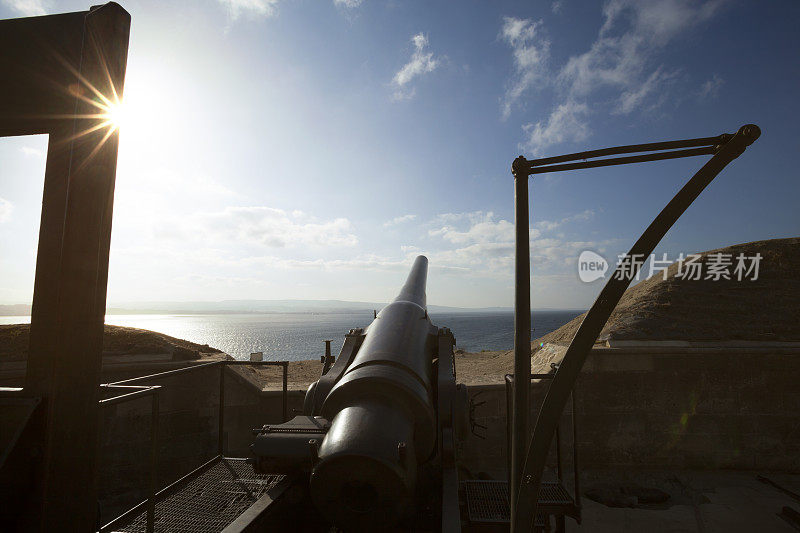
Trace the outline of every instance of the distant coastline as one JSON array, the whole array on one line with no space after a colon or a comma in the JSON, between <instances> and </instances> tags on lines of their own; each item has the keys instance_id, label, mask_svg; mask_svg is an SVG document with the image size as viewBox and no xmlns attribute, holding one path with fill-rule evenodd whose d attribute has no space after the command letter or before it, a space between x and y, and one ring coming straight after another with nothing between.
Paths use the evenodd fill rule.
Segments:
<instances>
[{"instance_id":1,"label":"distant coastline","mask_svg":"<svg viewBox=\"0 0 800 533\"><path fill-rule=\"evenodd\" d=\"M387 303L373 302L353 302L337 300L237 300L235 301L203 302L135 302L111 305L106 311L106 315L216 315L239 314L314 314L370 312L383 308ZM429 305L428 310L432 313L482 314L493 313L513 313L513 307L498 307L466 308L447 306ZM0 316L31 316L31 304L0 304ZM533 311L571 311L574 309L546 308L537 308Z\"/></svg>"},{"instance_id":2,"label":"distant coastline","mask_svg":"<svg viewBox=\"0 0 800 533\"><path fill-rule=\"evenodd\" d=\"M107 314L105 322L109 325L148 330L201 345L208 344L238 359L248 359L251 352L262 352L268 360L297 360L318 359L323 352L325 339L334 339L337 351L344 335L351 329L369 326L373 319L373 309L358 310L298 312L181 314L169 313ZM457 347L466 352L477 352L510 349L513 345L514 312L454 312L430 311L430 317L437 326L450 328L456 335ZM578 316L583 310L565 311L534 311L532 320L533 336L539 336L554 330ZM28 315L0 316L0 324L17 324L31 321Z\"/></svg>"}]
</instances>

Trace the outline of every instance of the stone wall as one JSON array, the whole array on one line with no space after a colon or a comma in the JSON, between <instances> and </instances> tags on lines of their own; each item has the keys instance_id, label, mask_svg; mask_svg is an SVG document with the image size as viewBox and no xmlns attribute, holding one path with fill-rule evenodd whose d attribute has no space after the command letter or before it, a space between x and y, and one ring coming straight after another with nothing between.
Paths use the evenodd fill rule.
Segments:
<instances>
[{"instance_id":1,"label":"stone wall","mask_svg":"<svg viewBox=\"0 0 800 533\"><path fill-rule=\"evenodd\" d=\"M651 469L742 469L800 471L800 349L785 347L752 347L655 348L651 347L595 348L587 360L577 386L578 448L581 466L588 468ZM463 465L473 473L482 471L506 474L506 426L505 391L502 385L469 386L469 396L488 403L477 408L478 422L488 426L486 441L470 436L460 456ZM549 382L543 380L532 383L532 417L534 421ZM561 419L566 449L571 455L571 419L566 415Z\"/></svg>"}]
</instances>

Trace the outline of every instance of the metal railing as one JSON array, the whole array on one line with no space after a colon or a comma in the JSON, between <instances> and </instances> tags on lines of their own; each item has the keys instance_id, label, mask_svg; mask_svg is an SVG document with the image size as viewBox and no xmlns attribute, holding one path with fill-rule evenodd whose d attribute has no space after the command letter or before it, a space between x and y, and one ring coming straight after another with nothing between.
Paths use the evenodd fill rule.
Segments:
<instances>
[{"instance_id":1,"label":"metal railing","mask_svg":"<svg viewBox=\"0 0 800 533\"><path fill-rule=\"evenodd\" d=\"M127 390L128 392L99 401L101 408L126 402L147 396L151 397L151 432L150 471L148 491L148 498L143 502L147 509L147 533L153 533L154 529L157 475L158 435L159 401L158 391L162 386L150 386L122 385L114 383L100 385L103 390ZM100 528L102 532L117 521L113 521L106 526ZM120 516L127 516L126 513Z\"/></svg>"},{"instance_id":2,"label":"metal railing","mask_svg":"<svg viewBox=\"0 0 800 533\"><path fill-rule=\"evenodd\" d=\"M193 365L188 367L122 380L101 385L102 390L128 391L99 401L102 408L149 396L151 400L150 472L147 498L99 528L101 533L109 531L145 510L147 514L146 529L147 533L153 533L155 525L155 507L158 500L168 495L176 488L199 475L222 459L225 451L224 429L225 393L225 369L229 366L280 366L282 370L282 415L284 421L288 420L288 361L249 361L223 360ZM158 464L159 391L162 385L135 385L139 382L157 380L219 365L218 440L217 455L161 490L157 490Z\"/></svg>"}]
</instances>

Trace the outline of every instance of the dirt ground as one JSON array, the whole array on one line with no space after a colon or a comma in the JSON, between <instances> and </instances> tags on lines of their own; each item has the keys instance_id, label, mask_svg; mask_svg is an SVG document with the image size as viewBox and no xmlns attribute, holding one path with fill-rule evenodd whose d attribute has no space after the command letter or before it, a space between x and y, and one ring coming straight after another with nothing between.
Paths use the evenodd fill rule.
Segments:
<instances>
[{"instance_id":1,"label":"dirt ground","mask_svg":"<svg viewBox=\"0 0 800 533\"><path fill-rule=\"evenodd\" d=\"M502 383L504 374L513 372L513 353L506 351L471 353L457 351L456 356L456 375L459 382L474 384L481 383ZM305 389L314 381L320 378L322 366L319 360L290 361L288 375L289 389ZM265 369L259 369L254 372L260 381L266 386L276 386L280 384L281 377L279 372L275 369L269 368Z\"/></svg>"}]
</instances>

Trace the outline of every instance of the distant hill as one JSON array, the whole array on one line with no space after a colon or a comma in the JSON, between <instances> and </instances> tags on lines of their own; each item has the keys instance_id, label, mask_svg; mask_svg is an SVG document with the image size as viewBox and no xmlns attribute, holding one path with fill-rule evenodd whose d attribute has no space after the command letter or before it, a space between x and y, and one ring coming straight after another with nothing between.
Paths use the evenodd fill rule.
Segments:
<instances>
[{"instance_id":1,"label":"distant hill","mask_svg":"<svg viewBox=\"0 0 800 533\"><path fill-rule=\"evenodd\" d=\"M786 238L745 243L699 253L707 263L709 254L731 254L733 258L742 253L747 257L761 254L758 280L686 280L676 277L678 263L667 268L667 279L656 275L627 289L596 340L603 345L617 341L680 341L710 343L751 342L800 342L800 279L796 276L800 261L800 238ZM486 354L481 360L481 354L462 355L456 359L460 378L470 382L494 378L513 371L513 350ZM549 350L548 345L569 345L587 314L582 313L570 322L532 342L533 372L550 372L550 361L559 361L564 352Z\"/></svg>"},{"instance_id":2,"label":"distant hill","mask_svg":"<svg viewBox=\"0 0 800 533\"><path fill-rule=\"evenodd\" d=\"M0 305L0 315L5 316L25 316L30 315L31 306L28 304L12 304L8 305Z\"/></svg>"}]
</instances>

